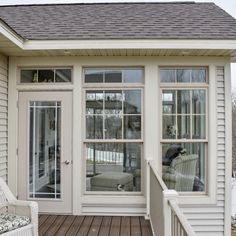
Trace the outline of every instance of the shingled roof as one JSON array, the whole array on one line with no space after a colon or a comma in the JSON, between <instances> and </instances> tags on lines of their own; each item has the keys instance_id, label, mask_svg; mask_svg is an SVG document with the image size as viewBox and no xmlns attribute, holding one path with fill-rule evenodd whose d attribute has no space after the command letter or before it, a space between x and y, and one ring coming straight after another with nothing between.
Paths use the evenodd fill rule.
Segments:
<instances>
[{"instance_id":1,"label":"shingled roof","mask_svg":"<svg viewBox=\"0 0 236 236\"><path fill-rule=\"evenodd\" d=\"M42 40L83 39L236 39L236 21L235 19L213 3L175 2L171 3L112 3L78 4L60 4L38 5L4 6L0 6L0 17L4 22L21 36L26 39L35 40Z\"/></svg>"}]
</instances>

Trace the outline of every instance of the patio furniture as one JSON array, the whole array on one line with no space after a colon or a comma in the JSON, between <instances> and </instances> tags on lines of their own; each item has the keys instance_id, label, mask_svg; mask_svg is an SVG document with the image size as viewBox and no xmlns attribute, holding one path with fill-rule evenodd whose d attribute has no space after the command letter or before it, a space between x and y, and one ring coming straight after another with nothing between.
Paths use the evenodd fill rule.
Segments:
<instances>
[{"instance_id":1,"label":"patio furniture","mask_svg":"<svg viewBox=\"0 0 236 236\"><path fill-rule=\"evenodd\" d=\"M107 173L100 174L95 176L91 178L91 190L94 191L133 191L133 175L129 173L117 172L105 172Z\"/></svg>"},{"instance_id":2,"label":"patio furniture","mask_svg":"<svg viewBox=\"0 0 236 236\"><path fill-rule=\"evenodd\" d=\"M171 166L163 166L163 172L162 174L163 180L169 189L174 189L177 191L193 191L194 179L196 175L196 168L198 157L198 155L193 154L191 155L180 155L173 160L170 165Z\"/></svg>"},{"instance_id":3,"label":"patio furniture","mask_svg":"<svg viewBox=\"0 0 236 236\"><path fill-rule=\"evenodd\" d=\"M36 202L26 201L17 200L11 192L4 180L0 177L0 235L9 236L38 236L38 206Z\"/></svg>"}]
</instances>

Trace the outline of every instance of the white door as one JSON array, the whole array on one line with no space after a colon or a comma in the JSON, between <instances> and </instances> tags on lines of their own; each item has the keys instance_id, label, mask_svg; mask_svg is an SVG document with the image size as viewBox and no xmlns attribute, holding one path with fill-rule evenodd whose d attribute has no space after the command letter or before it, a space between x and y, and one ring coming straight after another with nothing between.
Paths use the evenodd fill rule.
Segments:
<instances>
[{"instance_id":1,"label":"white door","mask_svg":"<svg viewBox=\"0 0 236 236\"><path fill-rule=\"evenodd\" d=\"M39 212L62 213L72 213L72 96L71 92L19 92L19 112L18 163L18 198L24 200L29 199L39 202Z\"/></svg>"}]
</instances>

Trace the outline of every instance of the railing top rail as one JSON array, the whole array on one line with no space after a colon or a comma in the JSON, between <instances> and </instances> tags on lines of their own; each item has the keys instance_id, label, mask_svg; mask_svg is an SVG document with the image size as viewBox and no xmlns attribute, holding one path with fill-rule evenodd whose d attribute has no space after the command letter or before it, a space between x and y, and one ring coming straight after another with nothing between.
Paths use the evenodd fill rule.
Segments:
<instances>
[{"instance_id":1,"label":"railing top rail","mask_svg":"<svg viewBox=\"0 0 236 236\"><path fill-rule=\"evenodd\" d=\"M174 212L177 216L183 228L188 236L197 236L196 234L193 230L191 226L186 218L180 209L175 199L172 199L168 200L170 206Z\"/></svg>"},{"instance_id":2,"label":"railing top rail","mask_svg":"<svg viewBox=\"0 0 236 236\"><path fill-rule=\"evenodd\" d=\"M151 160L152 161L148 161L148 164L153 171L155 175L155 176L158 181L160 185L163 190L168 190L168 189L163 180L162 179L162 178L159 174L155 164L154 164L155 162Z\"/></svg>"}]
</instances>

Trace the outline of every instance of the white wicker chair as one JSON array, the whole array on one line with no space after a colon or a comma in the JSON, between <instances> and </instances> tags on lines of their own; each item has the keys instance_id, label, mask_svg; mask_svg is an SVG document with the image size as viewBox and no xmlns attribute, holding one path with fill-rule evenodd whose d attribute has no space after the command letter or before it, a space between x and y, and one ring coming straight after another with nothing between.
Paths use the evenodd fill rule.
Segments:
<instances>
[{"instance_id":1,"label":"white wicker chair","mask_svg":"<svg viewBox=\"0 0 236 236\"><path fill-rule=\"evenodd\" d=\"M30 218L30 224L4 233L0 235L7 236L38 236L38 206L36 202L26 201L17 200L11 192L10 190L2 178L0 178L0 212L5 212L19 216L26 216Z\"/></svg>"}]
</instances>

